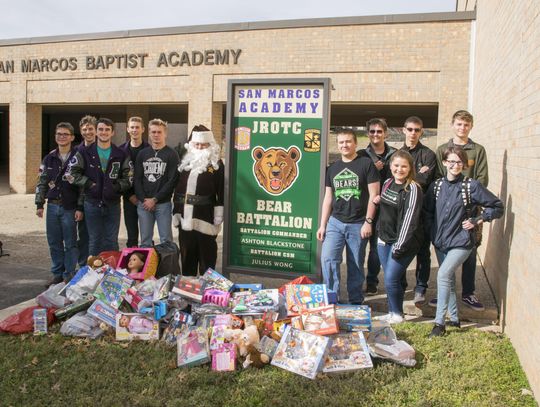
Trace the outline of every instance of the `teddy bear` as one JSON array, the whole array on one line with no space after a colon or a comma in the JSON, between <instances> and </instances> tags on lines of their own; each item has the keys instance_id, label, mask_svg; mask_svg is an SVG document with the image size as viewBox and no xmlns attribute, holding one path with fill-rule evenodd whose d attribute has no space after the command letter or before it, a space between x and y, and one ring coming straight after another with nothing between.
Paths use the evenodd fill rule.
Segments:
<instances>
[{"instance_id":1,"label":"teddy bear","mask_svg":"<svg viewBox=\"0 0 540 407\"><path fill-rule=\"evenodd\" d=\"M251 344L246 347L247 355L242 365L245 369L251 365L257 368L261 368L270 362L270 357L262 352L254 345Z\"/></svg>"},{"instance_id":2,"label":"teddy bear","mask_svg":"<svg viewBox=\"0 0 540 407\"><path fill-rule=\"evenodd\" d=\"M226 329L224 333L224 337L227 342L236 344L237 350L237 355L240 362L244 368L246 368L251 365L258 367L262 367L270 361L269 356L261 353L257 348L260 339L258 327L255 325L250 325L243 329Z\"/></svg>"},{"instance_id":3,"label":"teddy bear","mask_svg":"<svg viewBox=\"0 0 540 407\"><path fill-rule=\"evenodd\" d=\"M103 259L99 256L88 256L87 263L87 265L91 268L95 270L101 268L104 264Z\"/></svg>"}]
</instances>

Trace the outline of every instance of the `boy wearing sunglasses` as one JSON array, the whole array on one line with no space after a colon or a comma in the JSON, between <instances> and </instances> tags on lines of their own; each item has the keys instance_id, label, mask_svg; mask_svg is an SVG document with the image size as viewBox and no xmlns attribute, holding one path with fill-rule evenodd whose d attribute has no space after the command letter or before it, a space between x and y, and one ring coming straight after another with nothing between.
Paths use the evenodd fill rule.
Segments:
<instances>
[{"instance_id":1,"label":"boy wearing sunglasses","mask_svg":"<svg viewBox=\"0 0 540 407\"><path fill-rule=\"evenodd\" d=\"M379 173L381 186L387 178L391 177L391 173L389 168L391 155L397 150L386 143L388 127L386 121L381 118L372 118L366 124L366 129L370 144L364 149L358 151L358 156L370 158L374 164ZM366 281L366 294L371 295L377 294L378 290L378 275L380 271L380 263L377 251L377 237L376 228L373 228L373 234L371 235L369 243L370 247L368 257L368 269ZM374 218L374 225L377 221L377 217Z\"/></svg>"},{"instance_id":2,"label":"boy wearing sunglasses","mask_svg":"<svg viewBox=\"0 0 540 407\"><path fill-rule=\"evenodd\" d=\"M401 149L410 153L413 158L415 169L415 180L421 187L425 195L429 186L433 180L437 163L435 153L429 148L420 142L420 138L423 134L423 122L419 117L411 116L406 119L402 130L405 136L405 141ZM426 300L425 295L428 285L430 273L431 263L430 242L429 231L425 230L424 239L416 258L416 281L414 303L417 307L423 306Z\"/></svg>"}]
</instances>

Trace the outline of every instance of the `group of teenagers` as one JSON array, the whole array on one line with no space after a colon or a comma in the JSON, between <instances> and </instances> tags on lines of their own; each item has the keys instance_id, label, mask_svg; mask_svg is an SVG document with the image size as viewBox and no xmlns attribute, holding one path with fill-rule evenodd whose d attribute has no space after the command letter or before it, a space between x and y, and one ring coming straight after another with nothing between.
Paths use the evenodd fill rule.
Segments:
<instances>
[{"instance_id":1,"label":"group of teenagers","mask_svg":"<svg viewBox=\"0 0 540 407\"><path fill-rule=\"evenodd\" d=\"M68 122L57 123L55 130L56 148L45 156L40 166L35 198L38 217L43 218L46 203L46 233L51 259L51 278L47 285L70 281L78 267L86 265L88 256L97 256L104 251L119 251L118 238L122 209L127 233L127 247L150 247L154 245L154 229L156 224L161 245L174 245L172 227L178 227L182 270L184 275L196 275L200 271L215 266L217 258L217 238L223 219L224 183L224 165L220 158L220 148L210 130L202 125L195 126L190 133L187 143L173 148L167 145L168 123L158 118L148 121L148 142L143 140L145 125L141 117L130 117L127 122L127 141L117 147L112 141L116 124L106 117L98 119L88 115L81 119L79 126L82 142L75 146L75 128Z\"/></svg>"},{"instance_id":2,"label":"group of teenagers","mask_svg":"<svg viewBox=\"0 0 540 407\"><path fill-rule=\"evenodd\" d=\"M462 303L476 310L484 310L475 293L476 248L481 242L481 224L503 216L503 203L487 189L488 169L485 149L468 137L474 123L470 112L460 110L452 116L453 138L433 152L419 141L423 133L423 120L414 116L406 119L403 128L406 143L398 150L386 144L388 129L385 119L370 119L366 126L370 144L364 149L358 150L356 133L348 128L337 131L337 144L341 157L327 168L318 239L322 241L321 263L324 283L339 294L341 254L346 247L348 303L363 303L364 263L366 251L369 243L366 294L377 294L378 275L382 265L389 312L384 318L391 323L402 322L407 268L416 256L416 282L414 302L419 307L425 304L431 264L430 245L434 246L439 266L437 277L437 297L429 302L437 308L435 322L431 336L444 335L446 325L460 327L455 284L455 272L462 266ZM128 141L118 146L112 143L116 125L109 119L84 116L78 124L83 141L75 146L75 128L68 122L58 123L55 129L56 148L45 156L40 167L35 199L38 217L43 217L46 202L46 231L51 259L51 284L70 280L78 266L85 266L88 255L95 256L105 251L117 251L122 203L128 247L152 247L155 224L162 244L173 244L172 226L178 227L182 270L184 275L194 275L216 265L217 256L217 237L223 220L224 186L224 165L220 158L220 148L210 130L201 124L191 130L187 144L172 148L167 145L168 124L159 118L148 122L148 142L143 140L144 122L140 117L131 117L127 123Z\"/></svg>"},{"instance_id":3,"label":"group of teenagers","mask_svg":"<svg viewBox=\"0 0 540 407\"><path fill-rule=\"evenodd\" d=\"M415 115L406 119L402 130L405 137L404 145L398 150L386 144L388 129L384 119L372 119L367 122L366 128L370 143L365 149L358 150L356 133L349 129L337 130L337 144L341 157L327 168L324 198L317 238L322 241L321 264L324 283L334 291L340 293L340 269L344 247L346 252L348 302L360 305L364 300L364 260L369 243L365 294L377 294L377 277L382 265L389 313L381 318L391 323L402 323L404 294L407 286L406 270L416 256L416 280L414 303L419 307L425 305L431 265L430 245L433 244L439 265L437 276L437 297L428 302L436 308L435 323L429 337L445 335L446 326L460 327L455 281L457 269L462 268L462 304L481 312L484 308L475 293L476 251L481 242L481 224L501 217L504 211L502 202L488 190L488 167L485 149L469 137L473 124L473 116L463 109L453 115L451 123L454 136L434 152L419 141L423 131L423 121Z\"/></svg>"}]
</instances>

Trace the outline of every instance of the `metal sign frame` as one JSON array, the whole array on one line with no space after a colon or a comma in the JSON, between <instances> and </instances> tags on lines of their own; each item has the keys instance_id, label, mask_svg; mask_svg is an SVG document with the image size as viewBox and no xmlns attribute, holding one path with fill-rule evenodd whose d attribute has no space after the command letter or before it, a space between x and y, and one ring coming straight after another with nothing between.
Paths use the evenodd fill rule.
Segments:
<instances>
[{"instance_id":1,"label":"metal sign frame","mask_svg":"<svg viewBox=\"0 0 540 407\"><path fill-rule=\"evenodd\" d=\"M228 81L228 86L226 126L227 153L226 158L225 189L225 204L223 242L222 272L226 275L234 273L280 278L294 278L305 275L316 281L320 281L321 273L320 255L322 243L313 238L318 228L325 188L325 177L328 158L328 142L330 118L330 100L331 82L330 78L285 78L283 79L232 79ZM322 90L322 118L317 120L322 120L320 133L319 171L318 184L318 196L313 198L318 199L317 212L312 219L310 231L312 235L311 242L316 241L315 269L310 272L298 271L277 270L261 266L247 266L235 264L231 264L231 258L239 253L232 254L230 250L243 250L241 242L232 242L232 220L237 227L237 219L238 213L232 213L236 196L238 180L233 177L240 172L234 173L235 164L233 160L236 155L235 150L235 121L240 120L235 116L236 106L236 92L239 87L273 87L316 86ZM242 174L248 172L256 176L253 165L248 168L242 169ZM310 245L310 255L314 250ZM254 147L249 145L248 150ZM255 153L252 149L251 154Z\"/></svg>"}]
</instances>

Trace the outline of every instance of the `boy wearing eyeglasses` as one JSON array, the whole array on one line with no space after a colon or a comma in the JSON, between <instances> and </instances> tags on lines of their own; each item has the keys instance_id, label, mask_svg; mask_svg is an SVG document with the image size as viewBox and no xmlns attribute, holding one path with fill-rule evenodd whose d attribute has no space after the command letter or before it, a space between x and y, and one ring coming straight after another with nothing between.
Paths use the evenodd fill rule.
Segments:
<instances>
[{"instance_id":1,"label":"boy wearing eyeglasses","mask_svg":"<svg viewBox=\"0 0 540 407\"><path fill-rule=\"evenodd\" d=\"M462 147L467 156L467 164L463 170L465 176L479 181L484 187L488 187L488 165L486 152L483 146L473 141L469 136L473 126L473 115L465 110L459 110L453 115L451 124L455 135L446 143L438 147L436 153L437 163L436 178L442 177L446 175L446 168L443 163L443 152L449 147ZM462 270L462 303L475 311L484 311L484 306L475 295L476 249L481 243L481 233L476 239L476 245L463 265ZM436 298L430 301L429 305L435 307L437 304ZM482 208L477 208L480 213Z\"/></svg>"},{"instance_id":2,"label":"boy wearing eyeglasses","mask_svg":"<svg viewBox=\"0 0 540 407\"><path fill-rule=\"evenodd\" d=\"M423 122L419 117L411 116L406 119L402 130L405 136L405 141L401 149L410 153L413 158L416 174L415 180L421 187L425 194L434 177L437 162L435 153L429 148L420 142L420 138L423 134ZM430 273L431 263L430 242L429 231L425 230L423 243L420 248L416 258L416 281L414 303L418 308L425 304L425 295L428 285Z\"/></svg>"},{"instance_id":3,"label":"boy wearing eyeglasses","mask_svg":"<svg viewBox=\"0 0 540 407\"><path fill-rule=\"evenodd\" d=\"M359 156L371 159L379 173L380 179L380 187L391 176L390 167L390 159L392 155L397 149L387 144L386 142L388 127L386 121L381 118L372 118L366 124L366 129L370 144L364 149L358 151ZM366 281L366 294L371 295L377 294L378 290L378 275L380 271L380 263L377 251L377 236L375 226L369 242L370 247L368 257L368 269ZM374 218L374 225L377 221L377 217ZM346 256L350 257L348 251Z\"/></svg>"},{"instance_id":4,"label":"boy wearing eyeglasses","mask_svg":"<svg viewBox=\"0 0 540 407\"><path fill-rule=\"evenodd\" d=\"M74 128L69 122L60 122L55 128L55 140L58 147L45 156L40 167L38 182L36 187L35 202L37 207L36 214L39 218L43 218L45 201L47 201L46 226L46 231L51 259L51 270L52 276L47 285L57 284L63 281L67 282L73 276L77 262L77 240L76 221L83 220L81 190L68 182L66 178L69 162L78 151L73 147L74 135Z\"/></svg>"}]
</instances>

